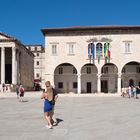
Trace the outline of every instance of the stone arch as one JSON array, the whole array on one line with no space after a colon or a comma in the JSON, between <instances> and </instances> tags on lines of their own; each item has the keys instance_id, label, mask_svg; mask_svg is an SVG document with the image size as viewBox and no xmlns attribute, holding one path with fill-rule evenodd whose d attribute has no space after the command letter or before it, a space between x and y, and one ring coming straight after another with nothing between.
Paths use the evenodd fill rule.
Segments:
<instances>
[{"instance_id":1,"label":"stone arch","mask_svg":"<svg viewBox=\"0 0 140 140\"><path fill-rule=\"evenodd\" d=\"M98 71L96 66L93 64L88 63L84 65L81 67L81 92L84 93L93 93L97 92L97 75Z\"/></svg>"},{"instance_id":2,"label":"stone arch","mask_svg":"<svg viewBox=\"0 0 140 140\"><path fill-rule=\"evenodd\" d=\"M67 93L72 92L76 93L77 91L77 70L74 65L73 65L69 63L62 63L57 66L56 67L54 71L54 83L55 87L58 91L60 93Z\"/></svg>"},{"instance_id":3,"label":"stone arch","mask_svg":"<svg viewBox=\"0 0 140 140\"><path fill-rule=\"evenodd\" d=\"M122 88L130 86L130 84L134 86L139 85L140 83L140 63L136 61L131 61L127 63L122 67L121 74L122 72L121 78L123 82Z\"/></svg>"},{"instance_id":4,"label":"stone arch","mask_svg":"<svg viewBox=\"0 0 140 140\"><path fill-rule=\"evenodd\" d=\"M108 93L113 93L117 92L117 82L118 68L115 64L111 63L107 63L103 65L101 69L101 92L107 93L110 92Z\"/></svg>"}]
</instances>

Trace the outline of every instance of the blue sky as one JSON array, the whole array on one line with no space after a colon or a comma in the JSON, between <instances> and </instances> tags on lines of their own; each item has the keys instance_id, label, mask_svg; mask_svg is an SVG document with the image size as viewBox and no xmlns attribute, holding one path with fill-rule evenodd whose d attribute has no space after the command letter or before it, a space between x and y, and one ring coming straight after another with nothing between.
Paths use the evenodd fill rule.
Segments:
<instances>
[{"instance_id":1,"label":"blue sky","mask_svg":"<svg viewBox=\"0 0 140 140\"><path fill-rule=\"evenodd\" d=\"M112 25L140 25L140 0L0 0L0 31L15 37L20 40L24 44L40 44L44 45L44 38L40 30L40 29L45 28L63 27L70 26L77 26Z\"/></svg>"}]
</instances>

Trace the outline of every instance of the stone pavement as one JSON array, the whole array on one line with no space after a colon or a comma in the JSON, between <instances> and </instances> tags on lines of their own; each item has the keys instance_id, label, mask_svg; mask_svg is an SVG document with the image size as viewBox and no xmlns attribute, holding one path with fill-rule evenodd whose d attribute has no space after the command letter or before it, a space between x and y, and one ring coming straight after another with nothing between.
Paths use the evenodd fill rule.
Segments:
<instances>
[{"instance_id":1,"label":"stone pavement","mask_svg":"<svg viewBox=\"0 0 140 140\"><path fill-rule=\"evenodd\" d=\"M103 96L95 95L81 95L79 96L71 94L72 95L60 95L56 105L56 116L59 122L57 127L56 125L53 129L47 129L45 126L45 121L43 117L43 100L40 99L40 92L35 92L37 93L31 92L33 93L26 93L25 96L24 102L18 102L15 93L7 93L4 95L0 95L0 140L61 140L126 140L140 140L140 99L127 98L123 98L118 95L101 95Z\"/></svg>"}]
</instances>

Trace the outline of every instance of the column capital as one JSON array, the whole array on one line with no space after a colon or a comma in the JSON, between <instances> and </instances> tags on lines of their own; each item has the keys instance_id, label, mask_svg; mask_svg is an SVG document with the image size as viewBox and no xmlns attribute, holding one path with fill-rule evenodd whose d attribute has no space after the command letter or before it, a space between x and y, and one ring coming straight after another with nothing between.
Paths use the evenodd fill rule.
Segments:
<instances>
[{"instance_id":1,"label":"column capital","mask_svg":"<svg viewBox=\"0 0 140 140\"><path fill-rule=\"evenodd\" d=\"M102 77L101 76L101 73L97 73L98 78Z\"/></svg>"},{"instance_id":2,"label":"column capital","mask_svg":"<svg viewBox=\"0 0 140 140\"><path fill-rule=\"evenodd\" d=\"M81 77L81 74L79 73L76 75L79 77Z\"/></svg>"},{"instance_id":3,"label":"column capital","mask_svg":"<svg viewBox=\"0 0 140 140\"><path fill-rule=\"evenodd\" d=\"M118 78L121 78L121 75L123 74L119 73L118 74Z\"/></svg>"}]
</instances>

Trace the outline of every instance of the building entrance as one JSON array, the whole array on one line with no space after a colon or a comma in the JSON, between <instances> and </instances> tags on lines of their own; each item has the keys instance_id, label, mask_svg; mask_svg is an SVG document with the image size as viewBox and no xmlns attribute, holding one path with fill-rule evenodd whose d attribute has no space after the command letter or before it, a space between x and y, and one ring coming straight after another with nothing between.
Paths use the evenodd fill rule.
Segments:
<instances>
[{"instance_id":1,"label":"building entrance","mask_svg":"<svg viewBox=\"0 0 140 140\"><path fill-rule=\"evenodd\" d=\"M87 93L91 93L91 82L87 82Z\"/></svg>"},{"instance_id":2,"label":"building entrance","mask_svg":"<svg viewBox=\"0 0 140 140\"><path fill-rule=\"evenodd\" d=\"M12 64L5 64L5 83L7 84L11 84L12 82Z\"/></svg>"},{"instance_id":3,"label":"building entrance","mask_svg":"<svg viewBox=\"0 0 140 140\"><path fill-rule=\"evenodd\" d=\"M108 93L108 81L106 80L101 80L101 92Z\"/></svg>"}]
</instances>

